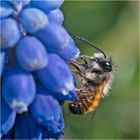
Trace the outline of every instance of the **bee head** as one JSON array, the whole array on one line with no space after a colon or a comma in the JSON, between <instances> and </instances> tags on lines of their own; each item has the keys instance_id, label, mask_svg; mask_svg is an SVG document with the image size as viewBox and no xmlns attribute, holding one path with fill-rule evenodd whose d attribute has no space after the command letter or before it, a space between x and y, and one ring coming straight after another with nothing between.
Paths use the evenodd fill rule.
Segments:
<instances>
[{"instance_id":1,"label":"bee head","mask_svg":"<svg viewBox=\"0 0 140 140\"><path fill-rule=\"evenodd\" d=\"M76 36L76 39L78 39L91 46L95 49L99 51L101 53L95 53L95 54L93 58L94 62L96 62L96 64L93 64L95 69L96 67L97 69L95 70L99 69L104 71L105 72L111 72L112 70L111 57L110 56L106 56L104 52L99 48L97 47L89 41L86 39L82 37Z\"/></svg>"},{"instance_id":2,"label":"bee head","mask_svg":"<svg viewBox=\"0 0 140 140\"><path fill-rule=\"evenodd\" d=\"M104 72L111 72L112 70L111 57L110 56L104 57L105 56L101 53L95 53L94 56L93 60L99 65Z\"/></svg>"}]
</instances>

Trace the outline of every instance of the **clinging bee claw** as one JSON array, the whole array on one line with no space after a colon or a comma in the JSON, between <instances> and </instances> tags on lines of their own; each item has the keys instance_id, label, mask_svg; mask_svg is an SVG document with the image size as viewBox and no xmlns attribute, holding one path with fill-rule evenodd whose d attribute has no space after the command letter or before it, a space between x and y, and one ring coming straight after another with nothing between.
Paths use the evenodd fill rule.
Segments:
<instances>
[{"instance_id":1,"label":"clinging bee claw","mask_svg":"<svg viewBox=\"0 0 140 140\"><path fill-rule=\"evenodd\" d=\"M62 130L61 134L64 135L64 132Z\"/></svg>"}]
</instances>

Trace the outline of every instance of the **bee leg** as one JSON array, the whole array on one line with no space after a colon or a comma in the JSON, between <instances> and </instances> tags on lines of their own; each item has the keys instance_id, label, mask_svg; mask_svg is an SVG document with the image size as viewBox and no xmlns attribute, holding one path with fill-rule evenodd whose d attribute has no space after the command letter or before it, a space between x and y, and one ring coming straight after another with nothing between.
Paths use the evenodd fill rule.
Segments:
<instances>
[{"instance_id":1,"label":"bee leg","mask_svg":"<svg viewBox=\"0 0 140 140\"><path fill-rule=\"evenodd\" d=\"M80 59L83 60L86 66L87 64L88 66L88 63L86 59L82 58Z\"/></svg>"},{"instance_id":2,"label":"bee leg","mask_svg":"<svg viewBox=\"0 0 140 140\"><path fill-rule=\"evenodd\" d=\"M74 73L79 75L83 77L84 77L84 76L81 71L77 70L72 70L73 73L74 71Z\"/></svg>"},{"instance_id":3,"label":"bee leg","mask_svg":"<svg viewBox=\"0 0 140 140\"><path fill-rule=\"evenodd\" d=\"M88 60L92 60L92 57L84 55L80 55L79 58L84 61L87 66L88 64Z\"/></svg>"},{"instance_id":4,"label":"bee leg","mask_svg":"<svg viewBox=\"0 0 140 140\"><path fill-rule=\"evenodd\" d=\"M71 70L81 76L83 78L84 78L85 81L88 81L87 77L83 74L81 68L80 69L81 65L82 65L84 64L80 64L76 62L72 61L70 61L70 64L77 70ZM87 66L87 65L86 64L86 66Z\"/></svg>"},{"instance_id":5,"label":"bee leg","mask_svg":"<svg viewBox=\"0 0 140 140\"><path fill-rule=\"evenodd\" d=\"M79 57L85 59L91 59L91 57L89 56L84 55L80 55Z\"/></svg>"},{"instance_id":6,"label":"bee leg","mask_svg":"<svg viewBox=\"0 0 140 140\"><path fill-rule=\"evenodd\" d=\"M88 92L81 88L75 88L74 91L77 92L83 93L87 93Z\"/></svg>"},{"instance_id":7,"label":"bee leg","mask_svg":"<svg viewBox=\"0 0 140 140\"><path fill-rule=\"evenodd\" d=\"M80 89L79 88L75 88L74 91L76 92L80 92Z\"/></svg>"},{"instance_id":8,"label":"bee leg","mask_svg":"<svg viewBox=\"0 0 140 140\"><path fill-rule=\"evenodd\" d=\"M78 63L76 62L71 61L70 64L77 70L72 70L72 71L77 73L83 77L84 77L84 76Z\"/></svg>"},{"instance_id":9,"label":"bee leg","mask_svg":"<svg viewBox=\"0 0 140 140\"><path fill-rule=\"evenodd\" d=\"M102 98L104 98L104 95L101 95Z\"/></svg>"},{"instance_id":10,"label":"bee leg","mask_svg":"<svg viewBox=\"0 0 140 140\"><path fill-rule=\"evenodd\" d=\"M84 78L85 78L83 74L77 70L73 70L71 71L79 75Z\"/></svg>"},{"instance_id":11,"label":"bee leg","mask_svg":"<svg viewBox=\"0 0 140 140\"><path fill-rule=\"evenodd\" d=\"M78 70L80 70L81 72L81 70L78 63L73 61L70 61L69 63Z\"/></svg>"},{"instance_id":12,"label":"bee leg","mask_svg":"<svg viewBox=\"0 0 140 140\"><path fill-rule=\"evenodd\" d=\"M84 61L85 64L88 65L87 59L89 59L89 57L84 55L80 55L79 58Z\"/></svg>"},{"instance_id":13,"label":"bee leg","mask_svg":"<svg viewBox=\"0 0 140 140\"><path fill-rule=\"evenodd\" d=\"M83 66L87 66L87 64L83 64L79 63L76 61L70 61L69 63L74 66L75 65L79 67L80 65L80 67Z\"/></svg>"},{"instance_id":14,"label":"bee leg","mask_svg":"<svg viewBox=\"0 0 140 140\"><path fill-rule=\"evenodd\" d=\"M82 93L87 93L87 91L82 89L81 90Z\"/></svg>"}]
</instances>

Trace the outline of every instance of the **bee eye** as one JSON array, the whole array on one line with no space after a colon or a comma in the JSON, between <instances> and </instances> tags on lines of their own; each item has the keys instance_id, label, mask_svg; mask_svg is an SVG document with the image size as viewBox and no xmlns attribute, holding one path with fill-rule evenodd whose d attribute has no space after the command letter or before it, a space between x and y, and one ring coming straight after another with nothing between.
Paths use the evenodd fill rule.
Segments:
<instances>
[{"instance_id":1,"label":"bee eye","mask_svg":"<svg viewBox=\"0 0 140 140\"><path fill-rule=\"evenodd\" d=\"M102 62L100 62L100 64L104 71L108 72L112 71L112 66L110 62L104 61Z\"/></svg>"}]
</instances>

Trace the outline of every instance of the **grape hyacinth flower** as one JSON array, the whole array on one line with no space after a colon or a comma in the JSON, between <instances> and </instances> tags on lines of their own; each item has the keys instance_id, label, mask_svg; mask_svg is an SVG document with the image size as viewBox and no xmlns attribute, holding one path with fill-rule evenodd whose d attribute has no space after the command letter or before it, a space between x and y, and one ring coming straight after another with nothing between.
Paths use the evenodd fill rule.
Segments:
<instances>
[{"instance_id":1,"label":"grape hyacinth flower","mask_svg":"<svg viewBox=\"0 0 140 140\"><path fill-rule=\"evenodd\" d=\"M0 139L48 139L52 138L57 139L61 139L63 134L65 124L64 121L63 112L60 106L67 100L75 100L78 94L73 91L76 88L74 76L68 64L70 60L76 60L80 52L76 46L72 38L62 24L64 20L64 16L60 8L64 1L65 0L42 0L44 1L36 0L7 0L2 2L0 6L1 38L0 44L1 48L0 57L0 70L1 82L2 84L0 98L1 98L0 115L1 120L0 125Z\"/></svg>"},{"instance_id":2,"label":"grape hyacinth flower","mask_svg":"<svg viewBox=\"0 0 140 140\"><path fill-rule=\"evenodd\" d=\"M17 68L13 68L13 69L8 70L4 76L2 83L2 94L3 98L11 108L19 113L22 113L28 110L27 108L29 104L31 104L35 97L36 91L35 83L33 77L31 73L21 69Z\"/></svg>"},{"instance_id":3,"label":"grape hyacinth flower","mask_svg":"<svg viewBox=\"0 0 140 140\"><path fill-rule=\"evenodd\" d=\"M32 117L29 113L26 113L18 117L15 123L15 139L41 139L42 137L42 131L40 126L34 121Z\"/></svg>"},{"instance_id":4,"label":"grape hyacinth flower","mask_svg":"<svg viewBox=\"0 0 140 140\"><path fill-rule=\"evenodd\" d=\"M54 23L62 24L64 19L64 16L60 9L57 9L50 11L48 14L49 21L56 22Z\"/></svg>"},{"instance_id":5,"label":"grape hyacinth flower","mask_svg":"<svg viewBox=\"0 0 140 140\"><path fill-rule=\"evenodd\" d=\"M4 69L5 61L5 52L1 52L0 57L0 77L1 77Z\"/></svg>"},{"instance_id":6,"label":"grape hyacinth flower","mask_svg":"<svg viewBox=\"0 0 140 140\"><path fill-rule=\"evenodd\" d=\"M5 18L13 14L14 12L14 10L10 4L6 2L2 1L1 4L0 17L1 18Z\"/></svg>"},{"instance_id":7,"label":"grape hyacinth flower","mask_svg":"<svg viewBox=\"0 0 140 140\"><path fill-rule=\"evenodd\" d=\"M1 43L0 41L1 45L0 43L2 49L12 48L15 47L16 43L19 41L20 37L20 33L17 22L13 19L11 18L5 18L7 19L2 19L1 22Z\"/></svg>"},{"instance_id":8,"label":"grape hyacinth flower","mask_svg":"<svg viewBox=\"0 0 140 140\"><path fill-rule=\"evenodd\" d=\"M1 101L0 102L0 118L1 122L0 133L0 137L4 134L6 134L13 126L15 121L16 113L16 112L11 109L0 96Z\"/></svg>"},{"instance_id":9,"label":"grape hyacinth flower","mask_svg":"<svg viewBox=\"0 0 140 140\"><path fill-rule=\"evenodd\" d=\"M33 117L36 121L37 122L49 131L55 134L60 133L62 132L64 127L64 123L62 115L62 112L58 102L55 97L51 96L50 94L46 92L46 94L42 94L42 90L38 90L41 89L40 87L37 91L37 94L35 99L31 105L30 107L31 113ZM54 110L51 109L53 108Z\"/></svg>"}]
</instances>

